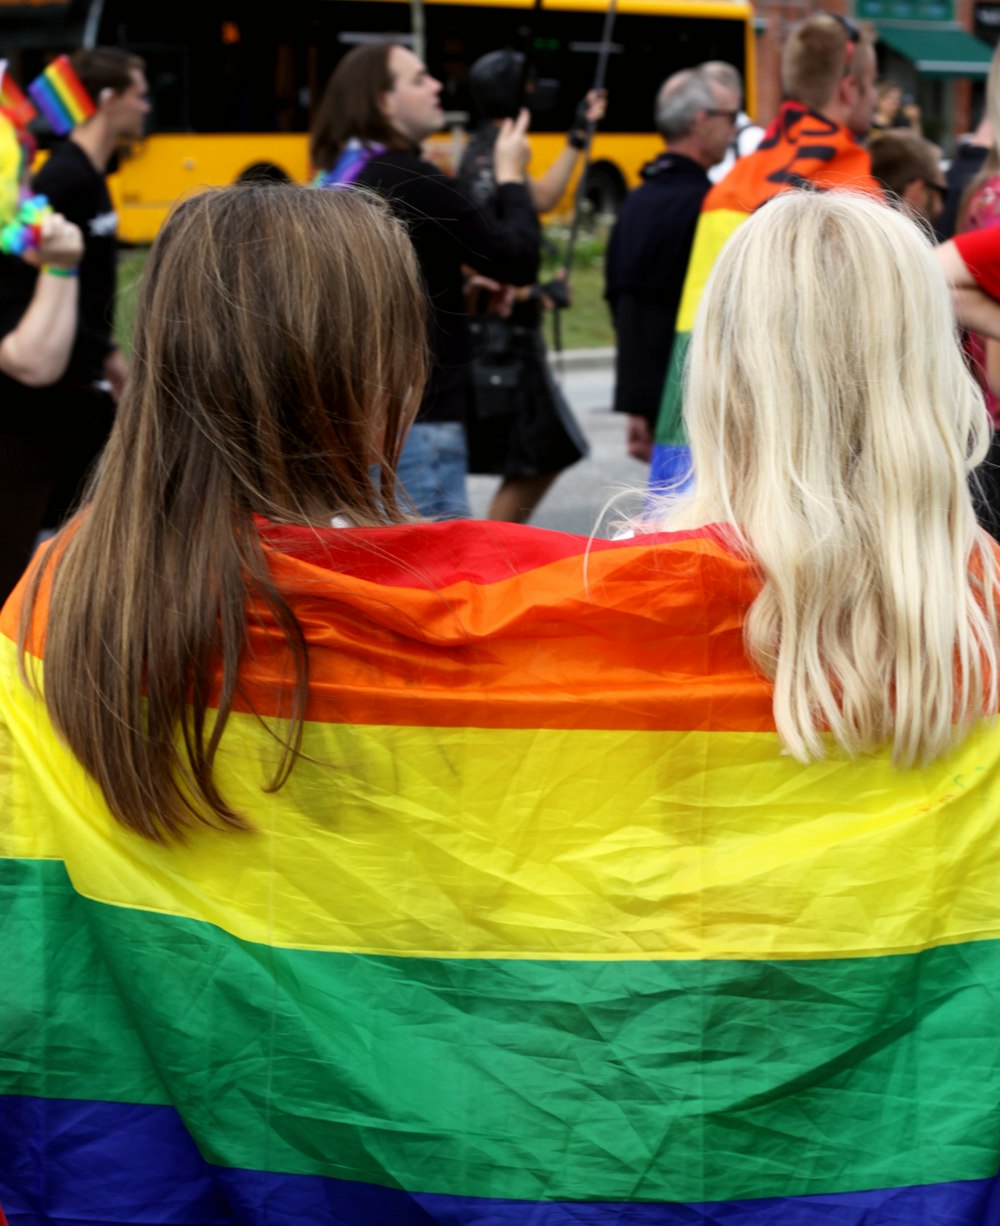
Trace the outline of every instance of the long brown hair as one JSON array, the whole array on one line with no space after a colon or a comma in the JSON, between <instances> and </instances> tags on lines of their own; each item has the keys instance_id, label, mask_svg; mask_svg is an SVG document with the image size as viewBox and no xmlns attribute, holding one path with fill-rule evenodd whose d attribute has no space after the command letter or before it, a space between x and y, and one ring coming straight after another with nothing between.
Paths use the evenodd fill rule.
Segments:
<instances>
[{"instance_id":1,"label":"long brown hair","mask_svg":"<svg viewBox=\"0 0 1000 1226\"><path fill-rule=\"evenodd\" d=\"M387 41L357 46L342 59L330 78L314 116L310 139L310 155L314 169L324 171L332 168L350 138L383 145L389 150L409 152L415 149L413 142L395 130L380 110L381 95L393 89L394 81L389 66L390 53L396 44Z\"/></svg>"},{"instance_id":2,"label":"long brown hair","mask_svg":"<svg viewBox=\"0 0 1000 1226\"><path fill-rule=\"evenodd\" d=\"M238 687L249 605L267 609L287 647L289 732L271 788L283 784L298 757L308 685L308 659L301 627L271 578L253 516L286 523L327 526L336 514L362 526L400 521L393 474L403 439L419 403L426 372L423 295L412 244L382 203L356 192L327 192L298 187L245 185L203 195L183 203L167 222L151 251L137 312L135 353L112 435L86 505L34 576L25 607L21 651L32 651L31 619L43 578L52 580L45 635L45 700L55 725L100 786L113 813L125 826L159 841L200 820L241 828L248 823L228 805L213 783L213 763Z\"/></svg>"}]
</instances>

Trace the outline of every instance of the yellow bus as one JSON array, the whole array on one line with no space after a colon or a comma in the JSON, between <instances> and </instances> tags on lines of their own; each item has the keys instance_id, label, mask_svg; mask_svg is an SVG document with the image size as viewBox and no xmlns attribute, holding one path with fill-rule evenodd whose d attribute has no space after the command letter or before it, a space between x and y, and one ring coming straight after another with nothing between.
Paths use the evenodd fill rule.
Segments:
<instances>
[{"instance_id":1,"label":"yellow bus","mask_svg":"<svg viewBox=\"0 0 1000 1226\"><path fill-rule=\"evenodd\" d=\"M111 182L123 241L151 242L173 200L197 187L230 183L251 168L276 168L298 182L310 178L307 138L311 108L340 57L355 43L377 37L409 37L411 9L407 0L287 0L257 5L231 0L91 0L13 9L8 0L0 0L0 44L10 49L14 74L26 83L52 54L85 42L124 45L146 59L153 107L148 137L124 152ZM752 6L745 0L618 0L607 74L609 111L595 140L587 193L597 211L614 212L627 190L638 182L640 167L663 148L652 126L654 96L662 80L673 71L709 59L727 60L744 72L751 112L756 86ZM460 153L465 123L474 116L467 83L468 65L487 51L506 46L527 47L539 76L559 80L556 105L533 119L532 164L540 173L556 157L579 99L593 82L608 0L427 0L424 8L425 56L431 72L444 83L442 103L453 123L450 132L434 139L431 155L446 166Z\"/></svg>"}]
</instances>

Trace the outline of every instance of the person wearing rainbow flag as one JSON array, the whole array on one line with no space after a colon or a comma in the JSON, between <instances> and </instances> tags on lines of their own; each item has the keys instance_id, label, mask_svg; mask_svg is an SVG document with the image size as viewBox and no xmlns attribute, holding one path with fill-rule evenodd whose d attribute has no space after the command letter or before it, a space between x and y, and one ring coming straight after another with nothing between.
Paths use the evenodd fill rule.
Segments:
<instances>
[{"instance_id":1,"label":"person wearing rainbow flag","mask_svg":"<svg viewBox=\"0 0 1000 1226\"><path fill-rule=\"evenodd\" d=\"M651 489L669 487L690 479L690 459L682 419L684 365L695 315L710 272L726 241L755 210L779 193L800 185L818 189L848 188L878 196L882 191L871 175L869 155L858 140L869 131L876 98L876 61L871 31L836 14L818 13L810 15L791 30L782 49L781 76L786 99L756 151L737 161L730 173L710 190L702 205L676 319L675 337L656 427L650 474Z\"/></svg>"},{"instance_id":2,"label":"person wearing rainbow flag","mask_svg":"<svg viewBox=\"0 0 1000 1226\"><path fill-rule=\"evenodd\" d=\"M192 198L173 211L152 249L138 307L136 360L90 501L45 552L0 615L0 1198L14 1226L688 1226L995 1226L1000 1208L1000 818L998 550L976 523L966 477L987 451L988 418L959 346L947 287L927 238L899 212L848 193L786 193L742 226L713 269L692 343L688 410L697 482L649 531L605 541L492 522L416 523L399 508L393 472L428 373L419 264L400 222L371 195L252 184Z\"/></svg>"}]
</instances>

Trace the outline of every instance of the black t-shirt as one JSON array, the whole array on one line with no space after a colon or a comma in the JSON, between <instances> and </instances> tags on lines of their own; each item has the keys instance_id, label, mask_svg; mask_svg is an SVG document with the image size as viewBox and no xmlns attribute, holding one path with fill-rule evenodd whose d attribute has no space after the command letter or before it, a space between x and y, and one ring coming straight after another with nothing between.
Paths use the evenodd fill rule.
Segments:
<instances>
[{"instance_id":1,"label":"black t-shirt","mask_svg":"<svg viewBox=\"0 0 1000 1226\"><path fill-rule=\"evenodd\" d=\"M415 154L390 152L377 155L367 163L357 180L385 197L408 226L428 293L432 312L428 337L434 365L419 417L428 421L462 421L465 417L468 371L471 354L461 265L469 265L481 273L506 283L531 284L536 279L541 238L538 223L526 186L510 183L498 187L494 209L479 208L452 178Z\"/></svg>"},{"instance_id":2,"label":"black t-shirt","mask_svg":"<svg viewBox=\"0 0 1000 1226\"><path fill-rule=\"evenodd\" d=\"M81 228L86 250L80 266L80 303L77 336L63 383L93 383L103 379L103 360L113 347L112 336L116 287L117 221L104 176L97 171L84 151L71 140L65 140L55 147L49 159L33 179L34 190L47 196L54 209Z\"/></svg>"}]
</instances>

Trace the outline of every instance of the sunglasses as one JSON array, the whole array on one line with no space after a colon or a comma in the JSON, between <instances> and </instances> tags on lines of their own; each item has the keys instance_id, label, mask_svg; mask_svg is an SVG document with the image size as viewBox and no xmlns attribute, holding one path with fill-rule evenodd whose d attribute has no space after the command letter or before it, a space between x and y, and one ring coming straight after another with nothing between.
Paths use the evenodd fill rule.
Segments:
<instances>
[{"instance_id":1,"label":"sunglasses","mask_svg":"<svg viewBox=\"0 0 1000 1226\"><path fill-rule=\"evenodd\" d=\"M844 76L848 75L850 71L854 53L861 39L861 31L855 22L841 14L832 12L827 14L835 20L842 28L846 36L845 53L845 63Z\"/></svg>"}]
</instances>

